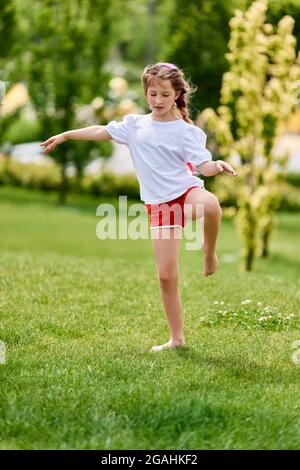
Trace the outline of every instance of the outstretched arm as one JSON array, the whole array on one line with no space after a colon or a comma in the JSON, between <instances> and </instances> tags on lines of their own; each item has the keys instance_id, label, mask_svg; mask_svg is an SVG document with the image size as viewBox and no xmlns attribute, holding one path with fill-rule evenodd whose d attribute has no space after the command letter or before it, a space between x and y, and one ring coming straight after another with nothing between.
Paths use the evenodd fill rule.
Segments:
<instances>
[{"instance_id":1,"label":"outstretched arm","mask_svg":"<svg viewBox=\"0 0 300 470\"><path fill-rule=\"evenodd\" d=\"M239 174L226 162L222 160L217 160L215 161L207 161L197 166L197 168L202 175L205 176L214 176L220 173L224 172L229 174L235 177Z\"/></svg>"},{"instance_id":2,"label":"outstretched arm","mask_svg":"<svg viewBox=\"0 0 300 470\"><path fill-rule=\"evenodd\" d=\"M39 145L44 147L43 153L48 153L54 150L57 145L62 143L68 140L80 140L103 141L112 139L111 135L105 130L106 126L95 125L79 129L67 131L63 133L53 136L48 139Z\"/></svg>"}]
</instances>

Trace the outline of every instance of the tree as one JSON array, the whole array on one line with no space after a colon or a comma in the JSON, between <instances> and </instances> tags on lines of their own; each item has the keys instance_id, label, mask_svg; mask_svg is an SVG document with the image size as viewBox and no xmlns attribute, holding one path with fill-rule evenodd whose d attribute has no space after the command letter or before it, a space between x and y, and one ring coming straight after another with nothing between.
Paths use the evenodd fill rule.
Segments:
<instances>
[{"instance_id":1,"label":"tree","mask_svg":"<svg viewBox=\"0 0 300 470\"><path fill-rule=\"evenodd\" d=\"M294 19L295 23L293 33L296 38L297 42L297 50L300 50L300 0L284 0L280 1L276 0L269 0L268 4L268 8L266 12L266 18L267 22L273 25L277 24L283 16L289 15ZM244 10L250 7L254 0L240 0L240 9Z\"/></svg>"},{"instance_id":2,"label":"tree","mask_svg":"<svg viewBox=\"0 0 300 470\"><path fill-rule=\"evenodd\" d=\"M192 115L193 119L198 112L206 107L216 108L218 104L222 78L227 68L225 57L230 30L229 23L234 8L239 2L235 0L229 2L225 0L191 0L187 2L180 0L175 0L174 7L168 19L168 36L164 47L162 51L167 60L179 64L188 75L192 83L196 84L198 88L191 101L192 105Z\"/></svg>"},{"instance_id":3,"label":"tree","mask_svg":"<svg viewBox=\"0 0 300 470\"><path fill-rule=\"evenodd\" d=\"M209 108L203 111L202 117L220 145L219 150L223 157L228 158L233 150L237 151L241 159L240 182L237 204L238 204L237 223L243 237L243 256L245 269L250 271L253 267L254 258L260 253L266 255L271 232L274 226L272 212L278 204L280 195L276 186L278 174L276 167L277 162L272 151L275 140L279 133L280 127L296 106L294 85L300 77L300 54L296 57L296 41L292 33L294 22L290 16L282 17L275 31L273 26L265 22L268 0L256 0L245 13L238 9L230 22L231 32L229 44L229 52L226 56L229 64L229 70L224 74L221 92L221 104L216 112Z\"/></svg>"},{"instance_id":4,"label":"tree","mask_svg":"<svg viewBox=\"0 0 300 470\"><path fill-rule=\"evenodd\" d=\"M4 99L5 93L8 87L8 83L10 78L10 64L9 57L13 55L16 42L16 12L13 0L0 0L1 7L0 10L0 106L1 108L1 103ZM10 124L13 118L9 115L5 117L0 115L0 144L2 144L2 138L6 129Z\"/></svg>"},{"instance_id":5,"label":"tree","mask_svg":"<svg viewBox=\"0 0 300 470\"><path fill-rule=\"evenodd\" d=\"M44 133L42 139L61 132L78 126L80 109L81 105L91 103L94 98L105 93L108 80L111 76L109 72L104 70L104 66L112 39L111 27L114 17L115 8L120 3L115 0L108 2L104 0L66 0L59 2L55 0L39 0L31 3L32 11L26 12L27 4L18 3L21 34L24 40L20 51L18 64L19 70L19 76L23 76L26 80L29 93ZM61 166L61 178L60 201L65 202L67 191L67 179L66 170L69 163L75 163L79 174L87 161L94 145L89 142L80 142L68 141L63 146L56 149L52 154Z\"/></svg>"}]
</instances>

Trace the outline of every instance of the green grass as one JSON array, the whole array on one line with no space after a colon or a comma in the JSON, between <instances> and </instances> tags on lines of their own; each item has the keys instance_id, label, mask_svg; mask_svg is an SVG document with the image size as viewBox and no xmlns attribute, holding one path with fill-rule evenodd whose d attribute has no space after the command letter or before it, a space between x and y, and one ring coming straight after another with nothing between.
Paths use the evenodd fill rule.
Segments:
<instances>
[{"instance_id":1,"label":"green grass","mask_svg":"<svg viewBox=\"0 0 300 470\"><path fill-rule=\"evenodd\" d=\"M180 258L180 287L184 308L187 349L150 353L150 347L169 338L161 303L155 265L150 240L99 240L96 236L96 206L105 201L78 197L62 208L57 205L55 195L0 186L0 263L0 291L1 339L6 343L6 364L0 365L1 381L0 424L0 449L298 449L300 440L299 395L300 368L292 362L292 343L299 338L300 263L299 240L300 219L297 214L277 214L278 229L272 241L270 260L257 261L254 273L241 272L237 256L241 245L230 222L222 220L218 251L221 262L218 272L210 278L203 278L201 252L184 250L184 240Z\"/></svg>"}]
</instances>

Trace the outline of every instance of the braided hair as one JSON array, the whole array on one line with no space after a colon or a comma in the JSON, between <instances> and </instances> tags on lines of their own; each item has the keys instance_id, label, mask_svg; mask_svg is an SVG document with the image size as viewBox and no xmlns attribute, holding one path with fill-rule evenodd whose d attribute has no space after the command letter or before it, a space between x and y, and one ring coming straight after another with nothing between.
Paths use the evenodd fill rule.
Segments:
<instances>
[{"instance_id":1,"label":"braided hair","mask_svg":"<svg viewBox=\"0 0 300 470\"><path fill-rule=\"evenodd\" d=\"M175 101L175 109L177 108L180 113L182 119L190 124L194 124L189 115L189 97L197 88L190 85L185 78L182 70L181 70L174 64L163 62L159 62L155 64L150 64L145 67L141 77L142 85L145 96L147 93L148 88L153 77L164 80L170 80L173 88L179 95Z\"/></svg>"}]
</instances>

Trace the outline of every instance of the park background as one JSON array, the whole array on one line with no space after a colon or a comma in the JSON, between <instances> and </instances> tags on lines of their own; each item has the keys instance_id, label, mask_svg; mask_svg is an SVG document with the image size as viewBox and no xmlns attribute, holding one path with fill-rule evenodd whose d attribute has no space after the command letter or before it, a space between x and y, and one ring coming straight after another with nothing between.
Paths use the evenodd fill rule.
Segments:
<instances>
[{"instance_id":1,"label":"park background","mask_svg":"<svg viewBox=\"0 0 300 470\"><path fill-rule=\"evenodd\" d=\"M37 1L5 0L0 5L0 246L1 384L1 449L299 449L299 298L300 122L297 95L299 87L300 1L151 0ZM191 117L208 133L208 146L214 157L234 162L240 174L238 182L225 175L205 179L205 186L218 195L224 212L218 247L220 267L214 277L203 278L201 252L182 250L180 260L180 286L184 308L187 349L154 355L149 352L152 344L165 341L167 332L150 240L100 240L96 237L97 205L110 202L118 209L118 195L127 195L129 204L139 201L139 190L127 148L112 142L67 142L45 158L37 150L39 143L54 134L70 129L119 120L128 113L148 113L139 78L146 64L165 60L179 65L197 90L191 100Z\"/></svg>"}]
</instances>

